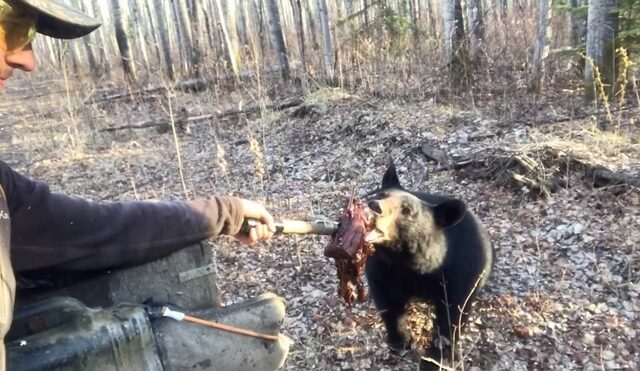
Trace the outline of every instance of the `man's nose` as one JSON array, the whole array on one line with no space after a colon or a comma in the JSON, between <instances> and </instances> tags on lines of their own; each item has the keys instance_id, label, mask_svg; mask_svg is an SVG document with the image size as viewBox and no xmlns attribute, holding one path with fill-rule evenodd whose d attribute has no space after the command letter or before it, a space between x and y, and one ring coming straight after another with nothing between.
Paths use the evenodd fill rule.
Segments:
<instances>
[{"instance_id":1,"label":"man's nose","mask_svg":"<svg viewBox=\"0 0 640 371\"><path fill-rule=\"evenodd\" d=\"M33 71L36 66L36 62L34 53L31 44L29 44L22 49L5 55L5 60L8 65L13 68L22 70L28 72Z\"/></svg>"}]
</instances>

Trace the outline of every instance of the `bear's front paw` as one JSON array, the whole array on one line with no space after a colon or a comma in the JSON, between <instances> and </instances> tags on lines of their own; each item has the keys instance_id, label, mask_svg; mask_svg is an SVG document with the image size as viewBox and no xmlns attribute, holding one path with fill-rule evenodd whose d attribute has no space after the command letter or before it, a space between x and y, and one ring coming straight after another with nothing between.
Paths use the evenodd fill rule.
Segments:
<instances>
[{"instance_id":1,"label":"bear's front paw","mask_svg":"<svg viewBox=\"0 0 640 371\"><path fill-rule=\"evenodd\" d=\"M387 344L390 351L393 355L401 357L405 357L411 350L412 349L411 344L411 342L399 341L401 342L388 342Z\"/></svg>"}]
</instances>

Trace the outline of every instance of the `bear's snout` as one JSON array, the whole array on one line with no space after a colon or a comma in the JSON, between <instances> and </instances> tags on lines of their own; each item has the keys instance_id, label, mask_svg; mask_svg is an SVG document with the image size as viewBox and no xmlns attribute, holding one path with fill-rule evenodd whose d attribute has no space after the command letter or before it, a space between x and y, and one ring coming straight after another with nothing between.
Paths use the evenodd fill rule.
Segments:
<instances>
[{"instance_id":1,"label":"bear's snout","mask_svg":"<svg viewBox=\"0 0 640 371\"><path fill-rule=\"evenodd\" d=\"M367 205L374 213L378 214L382 214L382 209L379 202L375 200L372 200L368 202Z\"/></svg>"}]
</instances>

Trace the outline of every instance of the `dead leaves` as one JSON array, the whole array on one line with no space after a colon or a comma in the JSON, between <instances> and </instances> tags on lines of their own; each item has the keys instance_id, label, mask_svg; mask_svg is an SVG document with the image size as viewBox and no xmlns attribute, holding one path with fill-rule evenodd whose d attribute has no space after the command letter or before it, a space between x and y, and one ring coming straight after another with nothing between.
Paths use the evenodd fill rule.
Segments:
<instances>
[{"instance_id":1,"label":"dead leaves","mask_svg":"<svg viewBox=\"0 0 640 371\"><path fill-rule=\"evenodd\" d=\"M340 203L354 190L359 196L376 187L390 157L394 158L406 187L453 195L466 201L489 229L497 253L493 275L474 306L473 322L463 335L468 370L573 369L638 369L640 365L640 251L640 191L631 189L621 194L613 189L572 188L556 192L546 201L531 202L487 181L462 178L449 171L433 172L437 165L428 162L419 149L424 142L456 159L471 153L485 153L501 143L525 145L531 141L531 128L523 124L500 122L471 113L453 114L431 103L408 103L372 100L368 102L347 98L317 103L310 115L289 114L284 111L250 122L260 147L264 173L256 171L256 155L247 143L237 142L246 122L213 121L207 125L197 125L180 139L187 185L194 195L223 193L264 200L277 218L332 219L338 215ZM295 341L284 369L291 370L415 370L414 361L391 356L386 347L384 329L371 302L348 309L337 296L334 264L321 254L328 240L321 237L279 238L251 249L218 238L218 283L223 303L235 302L270 290L286 298L287 314L282 330ZM133 183L140 198L181 199L183 192L176 168L174 142L165 135L139 131L135 134L94 133L83 157L31 164L37 159L62 157L54 141L15 140L7 156L15 167L51 184L54 189L98 199L134 199ZM151 100L133 106L120 103L107 115L100 112L83 112L99 127L151 117L158 106ZM417 307L407 321L417 339L427 345L432 324L427 307ZM63 113L53 106L41 114L58 123L46 128L52 139L66 134ZM223 105L204 95L177 95L175 99L180 106L206 107ZM33 128L12 127L13 138L26 138ZM441 163L450 160L437 151L428 153ZM238 102L242 97L231 95L219 98Z\"/></svg>"}]
</instances>

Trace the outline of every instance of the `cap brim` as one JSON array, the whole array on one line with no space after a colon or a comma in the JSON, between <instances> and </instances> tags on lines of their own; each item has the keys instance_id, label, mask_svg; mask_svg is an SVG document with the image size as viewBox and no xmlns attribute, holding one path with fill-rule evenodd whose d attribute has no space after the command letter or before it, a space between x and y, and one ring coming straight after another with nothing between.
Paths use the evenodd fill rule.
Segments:
<instances>
[{"instance_id":1,"label":"cap brim","mask_svg":"<svg viewBox=\"0 0 640 371\"><path fill-rule=\"evenodd\" d=\"M101 21L87 15L79 10L68 5L58 0L18 0L37 13L37 32L54 38L65 39L72 39L84 36L101 26Z\"/></svg>"}]
</instances>

